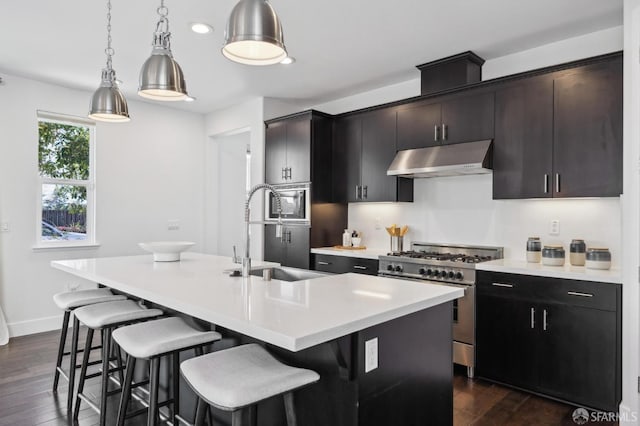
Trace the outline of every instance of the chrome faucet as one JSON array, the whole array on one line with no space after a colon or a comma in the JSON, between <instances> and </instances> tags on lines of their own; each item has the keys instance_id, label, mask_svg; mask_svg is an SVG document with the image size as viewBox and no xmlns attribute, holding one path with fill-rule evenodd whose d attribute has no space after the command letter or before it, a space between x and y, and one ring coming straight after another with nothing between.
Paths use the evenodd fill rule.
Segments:
<instances>
[{"instance_id":1,"label":"chrome faucet","mask_svg":"<svg viewBox=\"0 0 640 426\"><path fill-rule=\"evenodd\" d=\"M267 184L257 184L247 194L245 205L245 253L242 259L242 277L248 277L251 269L250 248L250 200L257 191L262 189L269 190L274 194L276 202L276 207L278 214L278 221L276 225L276 237L281 237L282 233L281 209L281 200L280 195L274 186Z\"/></svg>"}]
</instances>

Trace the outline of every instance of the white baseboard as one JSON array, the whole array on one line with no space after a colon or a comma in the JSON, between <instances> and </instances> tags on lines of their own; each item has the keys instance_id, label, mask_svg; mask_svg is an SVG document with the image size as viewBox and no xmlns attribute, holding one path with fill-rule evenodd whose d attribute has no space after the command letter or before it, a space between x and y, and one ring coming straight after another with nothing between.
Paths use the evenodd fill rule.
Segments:
<instances>
[{"instance_id":1,"label":"white baseboard","mask_svg":"<svg viewBox=\"0 0 640 426\"><path fill-rule=\"evenodd\" d=\"M15 337L61 329L63 315L54 316L12 323L8 323L9 335L11 337Z\"/></svg>"}]
</instances>

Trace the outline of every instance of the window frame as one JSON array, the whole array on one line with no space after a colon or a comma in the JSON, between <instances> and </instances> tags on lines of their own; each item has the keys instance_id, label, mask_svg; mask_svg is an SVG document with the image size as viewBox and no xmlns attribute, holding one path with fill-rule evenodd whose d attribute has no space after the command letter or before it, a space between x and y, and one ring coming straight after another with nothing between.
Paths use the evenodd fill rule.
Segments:
<instances>
[{"instance_id":1,"label":"window frame","mask_svg":"<svg viewBox=\"0 0 640 426\"><path fill-rule=\"evenodd\" d=\"M35 242L34 249L68 248L97 246L95 221L96 210L95 181L96 171L95 162L96 140L96 125L95 121L80 117L37 110L37 123L46 122L89 128L89 175L87 180L56 178L45 177L40 174L40 164L36 159L36 168L35 172L37 177L36 205ZM78 186L85 187L87 195L86 202L86 240L42 240L42 204L43 184ZM39 130L35 141L39 144Z\"/></svg>"}]
</instances>

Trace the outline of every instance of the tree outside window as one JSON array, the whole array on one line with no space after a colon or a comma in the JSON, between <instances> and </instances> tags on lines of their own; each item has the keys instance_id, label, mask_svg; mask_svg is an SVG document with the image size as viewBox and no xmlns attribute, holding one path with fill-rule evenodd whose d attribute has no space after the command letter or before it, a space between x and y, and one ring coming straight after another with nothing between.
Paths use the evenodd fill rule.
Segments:
<instances>
[{"instance_id":1,"label":"tree outside window","mask_svg":"<svg viewBox=\"0 0 640 426\"><path fill-rule=\"evenodd\" d=\"M38 224L38 240L41 245L80 245L94 243L93 220L93 186L92 157L95 129L92 123L79 119L55 116L48 114L39 114L38 127L39 140L38 147L38 159L41 191Z\"/></svg>"}]
</instances>

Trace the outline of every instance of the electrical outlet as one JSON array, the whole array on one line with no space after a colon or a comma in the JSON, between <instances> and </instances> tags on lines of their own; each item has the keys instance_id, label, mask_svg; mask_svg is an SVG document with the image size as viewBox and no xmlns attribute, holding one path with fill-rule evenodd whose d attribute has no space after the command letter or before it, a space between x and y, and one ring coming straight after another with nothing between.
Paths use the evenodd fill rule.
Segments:
<instances>
[{"instance_id":1,"label":"electrical outlet","mask_svg":"<svg viewBox=\"0 0 640 426\"><path fill-rule=\"evenodd\" d=\"M9 232L10 228L9 227L9 223L7 222L4 222L0 223L0 232Z\"/></svg>"},{"instance_id":2,"label":"electrical outlet","mask_svg":"<svg viewBox=\"0 0 640 426\"><path fill-rule=\"evenodd\" d=\"M374 338L365 342L365 373L367 373L377 368L378 368L378 338Z\"/></svg>"},{"instance_id":3,"label":"electrical outlet","mask_svg":"<svg viewBox=\"0 0 640 426\"><path fill-rule=\"evenodd\" d=\"M551 220L550 224L549 233L551 235L556 236L560 234L560 221L557 219L553 219L555 220Z\"/></svg>"},{"instance_id":4,"label":"electrical outlet","mask_svg":"<svg viewBox=\"0 0 640 426\"><path fill-rule=\"evenodd\" d=\"M377 231L378 230L382 229L381 218L379 217L377 217L375 218L374 227Z\"/></svg>"},{"instance_id":5,"label":"electrical outlet","mask_svg":"<svg viewBox=\"0 0 640 426\"><path fill-rule=\"evenodd\" d=\"M180 221L178 220L169 220L167 226L167 230L172 231L176 231L180 229Z\"/></svg>"}]
</instances>

